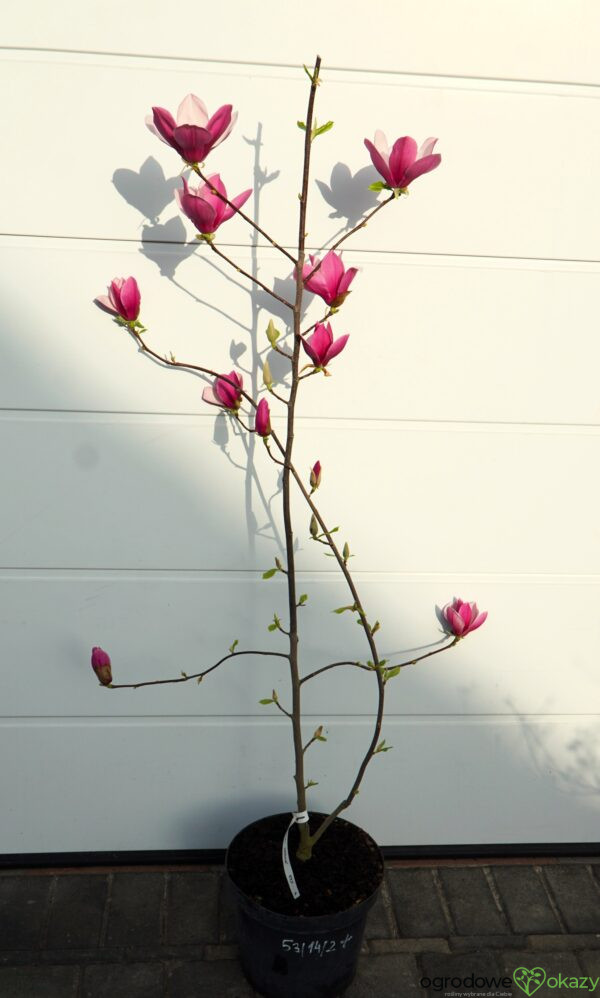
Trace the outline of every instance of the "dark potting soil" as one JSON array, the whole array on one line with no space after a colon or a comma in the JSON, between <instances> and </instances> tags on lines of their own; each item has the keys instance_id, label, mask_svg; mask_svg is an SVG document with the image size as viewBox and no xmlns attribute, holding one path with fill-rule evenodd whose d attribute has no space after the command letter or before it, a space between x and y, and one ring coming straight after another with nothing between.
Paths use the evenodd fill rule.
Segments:
<instances>
[{"instance_id":1,"label":"dark potting soil","mask_svg":"<svg viewBox=\"0 0 600 998\"><path fill-rule=\"evenodd\" d=\"M289 853L300 897L294 900L284 874L282 860L282 841L292 815L282 814L267 817L242 829L229 848L227 866L232 880L244 893L265 908L286 915L316 916L339 913L353 907L371 896L381 882L383 871L381 856L374 842L362 829L340 818L336 819L314 847L312 857L307 861L299 861L295 855L299 839L298 824L293 826L289 834ZM321 824L326 815L310 813L310 829L312 834Z\"/></svg>"}]
</instances>

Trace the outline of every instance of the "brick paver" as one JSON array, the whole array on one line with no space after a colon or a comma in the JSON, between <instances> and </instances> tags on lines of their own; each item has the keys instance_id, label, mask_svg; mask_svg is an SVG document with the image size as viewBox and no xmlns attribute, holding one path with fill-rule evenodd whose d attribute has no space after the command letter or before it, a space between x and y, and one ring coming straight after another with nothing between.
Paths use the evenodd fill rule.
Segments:
<instances>
[{"instance_id":1,"label":"brick paver","mask_svg":"<svg viewBox=\"0 0 600 998\"><path fill-rule=\"evenodd\" d=\"M179 869L174 870L28 873L0 872L0 998L255 998L239 967L232 899L219 868ZM541 967L548 978L600 977L600 864L573 859L562 862L518 863L388 864L384 888L370 914L356 979L347 992L347 998L422 998L448 990L477 994L477 988L460 983L466 979L511 977L517 967ZM546 984L536 991L537 998L563 992ZM503 984L489 984L485 990L502 990ZM432 982L428 988L420 984L425 977ZM440 991L439 981L451 982ZM522 992L514 985L513 998Z\"/></svg>"}]
</instances>

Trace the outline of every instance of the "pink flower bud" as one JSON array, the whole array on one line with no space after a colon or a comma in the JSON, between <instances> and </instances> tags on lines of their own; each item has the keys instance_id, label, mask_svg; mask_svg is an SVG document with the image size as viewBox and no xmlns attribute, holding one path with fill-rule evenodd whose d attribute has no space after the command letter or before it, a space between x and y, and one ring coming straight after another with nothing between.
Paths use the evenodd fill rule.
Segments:
<instances>
[{"instance_id":1,"label":"pink flower bud","mask_svg":"<svg viewBox=\"0 0 600 998\"><path fill-rule=\"evenodd\" d=\"M234 412L238 410L242 400L241 390L243 386L243 378L233 371L226 375L222 375L216 379L212 387L208 387L203 390L202 396L203 400L209 403Z\"/></svg>"},{"instance_id":2,"label":"pink flower bud","mask_svg":"<svg viewBox=\"0 0 600 998\"><path fill-rule=\"evenodd\" d=\"M329 251L323 259L317 272L310 278L311 273L319 263L318 257L310 255L310 264L303 265L302 274L306 289L322 297L327 304L333 308L339 307L347 296L349 286L358 272L356 268L350 268L346 271L340 256L333 251Z\"/></svg>"},{"instance_id":3,"label":"pink flower bud","mask_svg":"<svg viewBox=\"0 0 600 998\"><path fill-rule=\"evenodd\" d=\"M129 322L136 321L139 315L141 296L136 280L132 277L125 278L115 278L108 287L108 296L104 295L98 296L94 301L102 309Z\"/></svg>"},{"instance_id":4,"label":"pink flower bud","mask_svg":"<svg viewBox=\"0 0 600 998\"><path fill-rule=\"evenodd\" d=\"M445 605L441 611L440 619L447 633L452 634L460 638L481 626L488 616L487 611L480 612L475 602L468 603L456 598L452 602Z\"/></svg>"},{"instance_id":5,"label":"pink flower bud","mask_svg":"<svg viewBox=\"0 0 600 998\"><path fill-rule=\"evenodd\" d=\"M227 198L227 191L218 174L214 174L208 178L208 182L196 188L190 187L183 177L183 191L175 190L175 198L181 210L193 223L200 233L211 236L219 227L222 223L230 219L237 212L213 191L218 191L223 197ZM249 189L231 200L231 204L240 209L253 192Z\"/></svg>"},{"instance_id":6,"label":"pink flower bud","mask_svg":"<svg viewBox=\"0 0 600 998\"><path fill-rule=\"evenodd\" d=\"M91 655L91 664L100 683L105 686L109 686L112 682L111 661L109 656L101 647L93 647Z\"/></svg>"},{"instance_id":7,"label":"pink flower bud","mask_svg":"<svg viewBox=\"0 0 600 998\"><path fill-rule=\"evenodd\" d=\"M146 125L158 138L175 149L187 163L196 164L204 160L210 151L223 141L228 136L236 121L237 114L232 114L232 105L221 106L210 119L204 102L192 94L188 94L179 106L176 121L167 109L159 107L152 107L153 115L146 118Z\"/></svg>"},{"instance_id":8,"label":"pink flower bud","mask_svg":"<svg viewBox=\"0 0 600 998\"><path fill-rule=\"evenodd\" d=\"M308 340L302 339L302 345L316 368L324 370L329 362L344 349L349 336L343 335L334 341L330 323L317 323L314 331Z\"/></svg>"},{"instance_id":9,"label":"pink flower bud","mask_svg":"<svg viewBox=\"0 0 600 998\"><path fill-rule=\"evenodd\" d=\"M322 473L321 465L318 460L313 467L310 472L310 481L311 491L315 491L319 487L321 480L321 471Z\"/></svg>"},{"instance_id":10,"label":"pink flower bud","mask_svg":"<svg viewBox=\"0 0 600 998\"><path fill-rule=\"evenodd\" d=\"M261 437L265 438L271 433L270 414L269 406L267 400L263 398L260 401L257 406L255 417L255 430Z\"/></svg>"},{"instance_id":11,"label":"pink flower bud","mask_svg":"<svg viewBox=\"0 0 600 998\"><path fill-rule=\"evenodd\" d=\"M414 179L436 168L441 163L441 155L431 153L437 142L437 138L428 138L418 150L416 140L408 136L397 139L390 152L386 137L382 131L376 130L373 143L365 138L364 143L369 151L373 164L385 182L387 187L395 190L407 188Z\"/></svg>"}]
</instances>

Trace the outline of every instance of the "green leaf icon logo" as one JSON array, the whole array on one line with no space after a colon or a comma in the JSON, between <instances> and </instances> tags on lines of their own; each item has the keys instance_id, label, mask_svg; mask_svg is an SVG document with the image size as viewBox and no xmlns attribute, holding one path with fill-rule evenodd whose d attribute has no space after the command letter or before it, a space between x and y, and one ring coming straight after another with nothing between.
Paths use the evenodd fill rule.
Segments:
<instances>
[{"instance_id":1,"label":"green leaf icon logo","mask_svg":"<svg viewBox=\"0 0 600 998\"><path fill-rule=\"evenodd\" d=\"M526 995L531 996L540 988L546 979L546 973L544 969L540 967L536 967L529 969L522 967L518 967L513 974L513 981Z\"/></svg>"}]
</instances>

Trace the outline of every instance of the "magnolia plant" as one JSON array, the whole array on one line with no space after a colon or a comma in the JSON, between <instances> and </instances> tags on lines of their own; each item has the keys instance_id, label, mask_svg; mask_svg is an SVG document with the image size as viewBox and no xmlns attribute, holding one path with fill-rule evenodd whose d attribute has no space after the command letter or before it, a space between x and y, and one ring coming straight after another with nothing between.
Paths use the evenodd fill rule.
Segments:
<instances>
[{"instance_id":1,"label":"magnolia plant","mask_svg":"<svg viewBox=\"0 0 600 998\"><path fill-rule=\"evenodd\" d=\"M287 309L289 317L290 350L282 345L272 320L266 331L271 348L290 366L284 389L276 392L267 360L263 366L264 395L255 398L244 390L243 377L235 369L226 374L157 354L145 340L146 329L139 320L141 295L134 277L113 279L106 295L98 297L95 302L131 333L140 350L166 366L199 372L213 380L203 391L203 400L227 413L247 432L263 439L270 459L283 470L281 498L285 535L285 560L276 559L273 567L262 573L265 580L281 572L287 583L288 610L285 624L276 614L268 630L281 632L287 640L286 652L237 648L237 640L220 660L196 674L132 684L113 684L110 656L98 646L92 650L91 664L101 685L117 689L201 680L227 660L244 655L274 656L288 661L291 705L285 707L275 690L259 703L273 706L289 719L293 741L299 841L296 857L304 862L337 816L354 802L371 759L390 748L381 737L386 686L405 667L455 646L463 637L481 626L487 616L475 603L454 599L437 612L446 639L439 648L403 662L390 662L379 655L376 639L380 621L368 616L348 566L350 552L348 544L340 547L313 498L322 483L322 466L317 459L306 482L294 463L293 454L296 409L302 380L319 373L329 375L329 366L348 344L349 334L336 335L331 322L349 294L358 269L345 266L337 249L384 207L392 206L417 178L437 168L442 158L433 152L437 139L428 138L419 149L413 137L398 137L390 150L384 133L375 131L374 141L363 140L381 180L371 184L371 191L388 193L351 230L346 232L324 256L306 255L305 236L311 148L317 137L332 128L332 121L318 127L314 118L315 95L320 81L320 58L312 71L304 68L311 81L306 120L297 123L305 134L297 248L293 253L278 243L241 210L252 190L230 198L218 172L205 177L203 162L230 133L236 118L231 105L221 106L210 118L203 102L192 93L182 100L175 119L168 110L155 106L147 127L183 159L183 172L192 171L202 183L195 188L182 176L182 189L175 192L177 205L198 230L197 239ZM326 740L320 725L309 738L302 729L302 697L304 685L329 670L352 667L371 673L377 688L378 704L371 739L348 793L312 832L307 814L307 789L314 784L305 778L305 754L314 742ZM291 515L292 489L297 489L307 506L308 538L325 546L336 561L350 593L348 605L335 610L354 614L364 633L368 654L365 661L337 660L308 673L302 669L299 653L299 610L308 598L298 592L294 527ZM217 231L236 214L271 243L292 267L295 291L292 301L286 299L235 264L216 244ZM321 298L327 307L322 319L303 329L301 320L303 301L306 291ZM285 431L280 436L271 427L270 398L285 417Z\"/></svg>"}]
</instances>

